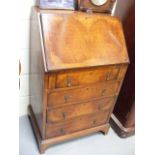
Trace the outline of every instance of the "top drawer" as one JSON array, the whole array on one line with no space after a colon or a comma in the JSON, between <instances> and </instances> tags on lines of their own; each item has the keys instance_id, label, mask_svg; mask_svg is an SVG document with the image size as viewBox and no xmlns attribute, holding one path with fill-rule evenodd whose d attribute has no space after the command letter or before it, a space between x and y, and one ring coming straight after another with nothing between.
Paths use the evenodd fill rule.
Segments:
<instances>
[{"instance_id":1,"label":"top drawer","mask_svg":"<svg viewBox=\"0 0 155 155\"><path fill-rule=\"evenodd\" d=\"M77 86L96 83L107 81L117 80L118 77L120 72L121 66L122 65L115 65L113 66L98 67L86 69L71 70L63 71L57 72L59 73L51 74L49 77L49 88L61 88Z\"/></svg>"}]
</instances>

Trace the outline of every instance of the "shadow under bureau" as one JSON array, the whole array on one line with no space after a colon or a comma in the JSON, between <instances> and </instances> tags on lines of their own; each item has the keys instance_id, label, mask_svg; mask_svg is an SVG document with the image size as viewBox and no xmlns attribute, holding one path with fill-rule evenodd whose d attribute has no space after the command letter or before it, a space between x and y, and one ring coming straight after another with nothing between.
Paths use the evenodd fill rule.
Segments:
<instances>
[{"instance_id":1,"label":"shadow under bureau","mask_svg":"<svg viewBox=\"0 0 155 155\"><path fill-rule=\"evenodd\" d=\"M98 13L94 14L90 14L75 11L41 10L34 6L32 13L31 18L30 63L30 97L29 114L32 125L38 144L40 153L43 153L50 145L96 132L101 131L106 134L107 134L109 127L109 120L119 93L127 68L129 61L127 52L121 22L116 18Z\"/></svg>"}]
</instances>

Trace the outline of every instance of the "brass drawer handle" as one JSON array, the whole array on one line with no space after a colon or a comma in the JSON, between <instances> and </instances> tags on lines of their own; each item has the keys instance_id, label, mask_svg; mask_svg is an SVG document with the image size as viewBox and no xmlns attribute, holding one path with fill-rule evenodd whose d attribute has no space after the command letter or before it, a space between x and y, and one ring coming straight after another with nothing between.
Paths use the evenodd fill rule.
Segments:
<instances>
[{"instance_id":1,"label":"brass drawer handle","mask_svg":"<svg viewBox=\"0 0 155 155\"><path fill-rule=\"evenodd\" d=\"M60 130L61 135L62 134L64 133L64 129L62 127Z\"/></svg>"},{"instance_id":2,"label":"brass drawer handle","mask_svg":"<svg viewBox=\"0 0 155 155\"><path fill-rule=\"evenodd\" d=\"M106 81L108 81L110 77L110 73L109 71L106 75Z\"/></svg>"},{"instance_id":3,"label":"brass drawer handle","mask_svg":"<svg viewBox=\"0 0 155 155\"><path fill-rule=\"evenodd\" d=\"M67 102L68 102L69 97L66 95L64 95L65 104Z\"/></svg>"},{"instance_id":4,"label":"brass drawer handle","mask_svg":"<svg viewBox=\"0 0 155 155\"><path fill-rule=\"evenodd\" d=\"M101 106L99 104L98 109L99 110L101 110Z\"/></svg>"},{"instance_id":5,"label":"brass drawer handle","mask_svg":"<svg viewBox=\"0 0 155 155\"><path fill-rule=\"evenodd\" d=\"M67 115L67 112L64 112L62 113L63 119L66 119Z\"/></svg>"},{"instance_id":6,"label":"brass drawer handle","mask_svg":"<svg viewBox=\"0 0 155 155\"><path fill-rule=\"evenodd\" d=\"M103 89L101 92L101 96L103 96L105 94L106 90L107 89Z\"/></svg>"},{"instance_id":7,"label":"brass drawer handle","mask_svg":"<svg viewBox=\"0 0 155 155\"><path fill-rule=\"evenodd\" d=\"M106 81L113 80L117 80L117 78L119 74L120 70L120 66L115 66L115 68L114 69L110 69L112 70L110 71L106 74Z\"/></svg>"},{"instance_id":8,"label":"brass drawer handle","mask_svg":"<svg viewBox=\"0 0 155 155\"><path fill-rule=\"evenodd\" d=\"M96 124L96 120L93 120L93 124L95 125Z\"/></svg>"},{"instance_id":9,"label":"brass drawer handle","mask_svg":"<svg viewBox=\"0 0 155 155\"><path fill-rule=\"evenodd\" d=\"M72 78L68 76L67 77L67 85L68 87L72 86Z\"/></svg>"}]
</instances>

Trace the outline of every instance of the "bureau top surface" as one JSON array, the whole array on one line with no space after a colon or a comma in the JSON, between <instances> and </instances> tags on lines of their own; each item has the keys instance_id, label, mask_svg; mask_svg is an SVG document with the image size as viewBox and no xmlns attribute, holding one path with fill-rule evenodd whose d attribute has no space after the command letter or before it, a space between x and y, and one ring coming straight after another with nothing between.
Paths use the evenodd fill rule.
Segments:
<instances>
[{"instance_id":1,"label":"bureau top surface","mask_svg":"<svg viewBox=\"0 0 155 155\"><path fill-rule=\"evenodd\" d=\"M44 51L47 70L48 71L77 68L85 67L106 65L122 63L126 63L129 61L124 37L121 22L117 18L101 14L90 14L82 12L72 11L59 11L54 10L52 11L40 11L40 15L42 35L44 46L45 51Z\"/></svg>"}]
</instances>

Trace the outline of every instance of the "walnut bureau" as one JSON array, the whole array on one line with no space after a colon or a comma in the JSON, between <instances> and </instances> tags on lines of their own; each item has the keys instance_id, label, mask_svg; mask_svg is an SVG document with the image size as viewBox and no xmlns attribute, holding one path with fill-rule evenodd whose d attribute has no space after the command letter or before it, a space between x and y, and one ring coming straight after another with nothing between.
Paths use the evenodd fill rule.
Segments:
<instances>
[{"instance_id":1,"label":"walnut bureau","mask_svg":"<svg viewBox=\"0 0 155 155\"><path fill-rule=\"evenodd\" d=\"M38 144L40 153L43 153L50 145L96 132L100 131L106 134L109 128L109 120L119 93L127 68L129 61L121 23L117 18L97 13L95 14L89 14L76 11L40 10L36 7L34 7L31 15L30 64L30 92L31 96L29 108L29 114L31 122Z\"/></svg>"}]
</instances>

